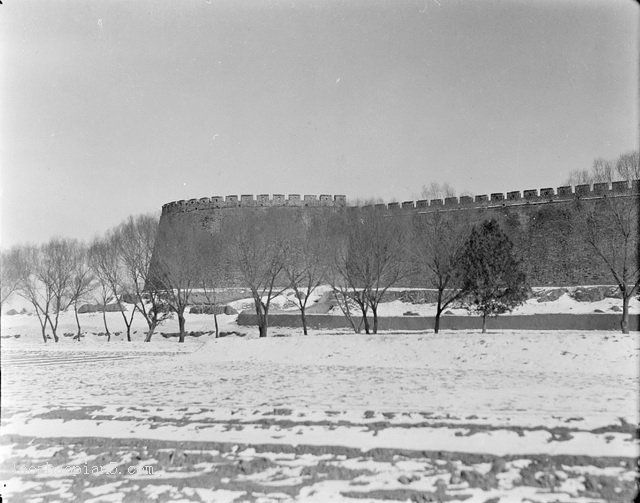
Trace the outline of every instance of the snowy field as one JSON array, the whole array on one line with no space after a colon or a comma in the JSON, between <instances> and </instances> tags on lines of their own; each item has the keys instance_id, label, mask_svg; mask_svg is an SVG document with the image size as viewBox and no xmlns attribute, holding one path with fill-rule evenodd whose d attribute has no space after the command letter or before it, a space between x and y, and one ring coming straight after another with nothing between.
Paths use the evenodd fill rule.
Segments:
<instances>
[{"instance_id":1,"label":"snowy field","mask_svg":"<svg viewBox=\"0 0 640 503\"><path fill-rule=\"evenodd\" d=\"M168 334L177 331L177 322L169 319L148 344L142 342L145 327L141 318L134 322L133 343L126 342L120 313L107 313L110 330L122 332L107 343L100 313L80 315L86 336L78 342L62 335L60 343L43 343L36 317L26 314L2 317L2 431L0 445L2 497L9 501L191 501L234 502L339 501L455 501L482 502L631 501L635 492L636 427L638 423L638 368L640 357L638 333L554 331L403 333L357 335L344 331L314 331L306 337L294 329L271 328L269 339L256 339L257 329L236 326L235 316L218 316L222 330L240 333L214 340L212 315L187 315L187 330L199 333L182 344ZM59 334L76 332L73 314L63 314ZM415 310L417 306L396 301L383 307L389 311ZM578 308L588 312L606 307L599 303L580 302ZM566 312L566 298L541 307ZM291 308L283 297L279 307Z\"/></svg>"}]
</instances>

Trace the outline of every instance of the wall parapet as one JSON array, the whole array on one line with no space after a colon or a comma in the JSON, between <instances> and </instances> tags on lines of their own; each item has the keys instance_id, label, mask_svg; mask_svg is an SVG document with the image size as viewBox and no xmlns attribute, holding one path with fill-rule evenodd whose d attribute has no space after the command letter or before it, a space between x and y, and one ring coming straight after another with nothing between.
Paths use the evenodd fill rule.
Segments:
<instances>
[{"instance_id":1,"label":"wall parapet","mask_svg":"<svg viewBox=\"0 0 640 503\"><path fill-rule=\"evenodd\" d=\"M241 194L239 198L238 195L216 196L188 199L170 202L162 206L162 212L177 213L201 210L244 207L343 207L347 205L346 195L311 195L289 194L287 198L282 194L273 194L270 198L269 194L259 194L255 196L251 194Z\"/></svg>"},{"instance_id":2,"label":"wall parapet","mask_svg":"<svg viewBox=\"0 0 640 503\"><path fill-rule=\"evenodd\" d=\"M539 189L528 189L523 191L497 192L472 196L448 197L441 199L423 200L374 204L376 209L396 210L423 210L463 209L499 206L519 205L533 203L563 201L586 198L600 198L610 196L636 195L640 193L640 180L620 181L578 185L574 186L561 186L556 189L548 187ZM234 195L206 197L175 201L162 205L162 211L169 213L178 213L201 210L244 207L347 207L347 199L345 195L311 195L289 194L287 198L282 194L260 194L256 196L249 194L243 194L239 197Z\"/></svg>"}]
</instances>

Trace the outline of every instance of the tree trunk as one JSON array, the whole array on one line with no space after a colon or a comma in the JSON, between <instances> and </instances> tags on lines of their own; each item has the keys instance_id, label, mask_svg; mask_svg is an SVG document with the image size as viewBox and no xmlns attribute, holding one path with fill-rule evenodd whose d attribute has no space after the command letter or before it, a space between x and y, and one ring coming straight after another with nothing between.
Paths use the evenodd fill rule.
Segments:
<instances>
[{"instance_id":1,"label":"tree trunk","mask_svg":"<svg viewBox=\"0 0 640 503\"><path fill-rule=\"evenodd\" d=\"M185 319L183 313L178 313L179 329L179 343L184 343L185 337Z\"/></svg>"},{"instance_id":2,"label":"tree trunk","mask_svg":"<svg viewBox=\"0 0 640 503\"><path fill-rule=\"evenodd\" d=\"M103 316L103 321L107 337L108 337L108 343L110 340L111 335L108 327L106 317L106 307L104 303L103 306L102 312Z\"/></svg>"},{"instance_id":3,"label":"tree trunk","mask_svg":"<svg viewBox=\"0 0 640 503\"><path fill-rule=\"evenodd\" d=\"M483 314L482 317L482 332L483 334L486 333L486 318L487 318L486 314Z\"/></svg>"},{"instance_id":4,"label":"tree trunk","mask_svg":"<svg viewBox=\"0 0 640 503\"><path fill-rule=\"evenodd\" d=\"M47 343L46 328L46 322L45 320L45 324L41 324L41 329L44 342Z\"/></svg>"},{"instance_id":5,"label":"tree trunk","mask_svg":"<svg viewBox=\"0 0 640 503\"><path fill-rule=\"evenodd\" d=\"M266 315L262 313L261 312L258 316L258 320L259 336L260 338L267 337L268 329L268 321Z\"/></svg>"},{"instance_id":6,"label":"tree trunk","mask_svg":"<svg viewBox=\"0 0 640 503\"><path fill-rule=\"evenodd\" d=\"M308 335L307 325L306 316L306 309L303 305L303 307L301 307L301 317L303 329L303 333L304 335Z\"/></svg>"},{"instance_id":7,"label":"tree trunk","mask_svg":"<svg viewBox=\"0 0 640 503\"><path fill-rule=\"evenodd\" d=\"M434 333L437 334L439 333L440 321L440 317L442 313L442 289L438 288L437 308L434 323Z\"/></svg>"},{"instance_id":8,"label":"tree trunk","mask_svg":"<svg viewBox=\"0 0 640 503\"><path fill-rule=\"evenodd\" d=\"M216 340L219 336L219 328L218 323L217 316L214 312L215 335Z\"/></svg>"},{"instance_id":9,"label":"tree trunk","mask_svg":"<svg viewBox=\"0 0 640 503\"><path fill-rule=\"evenodd\" d=\"M620 322L622 333L625 334L629 334L629 296L623 292L623 306L621 324Z\"/></svg>"},{"instance_id":10,"label":"tree trunk","mask_svg":"<svg viewBox=\"0 0 640 503\"><path fill-rule=\"evenodd\" d=\"M45 326L46 324L47 319L48 320L50 327L51 327L54 339L54 342L58 343L59 339L57 335L57 320L56 318L56 323L54 327L53 321L52 321L50 316L46 315L48 316L45 319Z\"/></svg>"},{"instance_id":11,"label":"tree trunk","mask_svg":"<svg viewBox=\"0 0 640 503\"><path fill-rule=\"evenodd\" d=\"M158 324L153 321L149 323L149 328L144 340L144 342L150 342L153 334L157 325Z\"/></svg>"},{"instance_id":12,"label":"tree trunk","mask_svg":"<svg viewBox=\"0 0 640 503\"><path fill-rule=\"evenodd\" d=\"M268 325L268 310L259 297L255 296L254 299L254 305L255 303L259 332L259 338L267 337Z\"/></svg>"},{"instance_id":13,"label":"tree trunk","mask_svg":"<svg viewBox=\"0 0 640 503\"><path fill-rule=\"evenodd\" d=\"M78 342L81 340L81 328L78 313L77 306L77 302L74 302L74 312L78 330L76 338Z\"/></svg>"},{"instance_id":14,"label":"tree trunk","mask_svg":"<svg viewBox=\"0 0 640 503\"><path fill-rule=\"evenodd\" d=\"M378 323L377 308L377 304L374 308L374 306L372 306L373 320L373 328L372 332L375 334L377 334L378 328Z\"/></svg>"},{"instance_id":15,"label":"tree trunk","mask_svg":"<svg viewBox=\"0 0 640 503\"><path fill-rule=\"evenodd\" d=\"M369 323L366 313L363 313L362 318L362 320L364 324L365 332L366 334L370 334L370 330Z\"/></svg>"}]
</instances>

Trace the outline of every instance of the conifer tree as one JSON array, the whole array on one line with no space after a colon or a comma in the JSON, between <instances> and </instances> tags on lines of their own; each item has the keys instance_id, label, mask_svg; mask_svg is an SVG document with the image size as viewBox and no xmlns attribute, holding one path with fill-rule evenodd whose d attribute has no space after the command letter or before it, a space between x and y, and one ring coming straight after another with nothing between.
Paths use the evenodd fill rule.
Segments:
<instances>
[{"instance_id":1,"label":"conifer tree","mask_svg":"<svg viewBox=\"0 0 640 503\"><path fill-rule=\"evenodd\" d=\"M526 277L522 269L521 263L515 256L513 250L513 244L509 238L502 230L496 220L492 219L484 222L479 226L474 227L464 247L460 264L462 273L462 288L467 294L464 300L468 310L480 314L482 318L482 333L486 332L486 318L508 312L525 301L527 297Z\"/></svg>"}]
</instances>

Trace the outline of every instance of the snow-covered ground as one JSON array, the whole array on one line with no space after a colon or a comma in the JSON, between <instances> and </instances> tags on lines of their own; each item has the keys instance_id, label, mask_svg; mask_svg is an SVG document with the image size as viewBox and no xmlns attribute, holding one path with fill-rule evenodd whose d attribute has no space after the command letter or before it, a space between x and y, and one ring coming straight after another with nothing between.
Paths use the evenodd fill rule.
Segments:
<instances>
[{"instance_id":1,"label":"snow-covered ground","mask_svg":"<svg viewBox=\"0 0 640 503\"><path fill-rule=\"evenodd\" d=\"M79 342L63 336L59 343L43 343L35 315L22 314L2 317L2 436L0 442L0 474L8 500L143 501L463 501L627 501L634 488L634 459L637 455L639 333L559 331L549 332L520 331L470 332L353 334L346 331L314 331L306 338L297 329L271 329L272 338L258 339L256 331L235 325L235 316L218 316L221 330L240 334L214 339L212 315L187 315L187 330L200 333L181 344L166 334L178 331L175 319L160 327L151 343L143 343L144 321L134 321L133 342L127 344L120 313L107 313L110 330L122 332L107 343L100 313L80 315L86 336ZM392 313L430 306L395 302L383 307ZM76 332L73 314L61 316L60 334ZM555 310L568 308L562 296L559 301L535 304L556 304ZM601 304L581 302L580 309L602 309ZM289 309L291 299L283 298L278 306Z\"/></svg>"}]
</instances>

